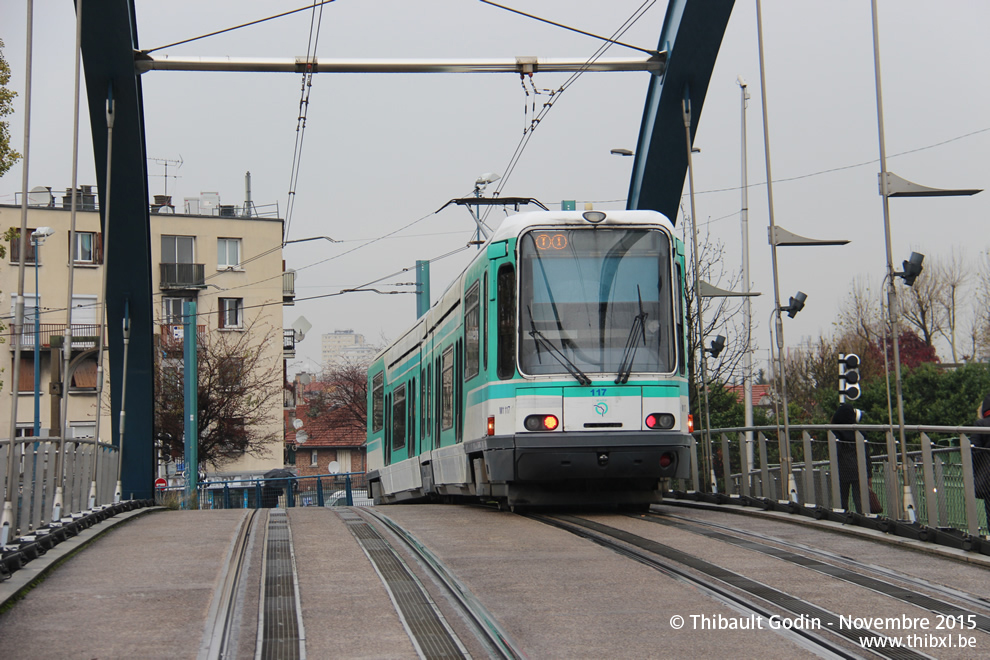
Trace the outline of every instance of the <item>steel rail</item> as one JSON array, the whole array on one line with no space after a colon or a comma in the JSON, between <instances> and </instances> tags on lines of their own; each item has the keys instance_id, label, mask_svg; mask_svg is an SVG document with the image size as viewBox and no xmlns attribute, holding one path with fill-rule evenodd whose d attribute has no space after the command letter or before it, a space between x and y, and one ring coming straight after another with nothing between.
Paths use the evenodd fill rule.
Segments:
<instances>
[{"instance_id":1,"label":"steel rail","mask_svg":"<svg viewBox=\"0 0 990 660\"><path fill-rule=\"evenodd\" d=\"M525 653L515 644L493 616L480 602L443 564L440 560L407 531L390 518L370 508L361 508L362 512L372 516L394 534L435 577L459 606L466 619L473 624L475 635L488 651L491 657L512 660L520 660L526 657Z\"/></svg>"},{"instance_id":2,"label":"steel rail","mask_svg":"<svg viewBox=\"0 0 990 660\"><path fill-rule=\"evenodd\" d=\"M203 640L198 657L201 660L218 660L226 656L230 657L230 647L234 628L233 623L236 604L235 596L245 573L245 560L249 540L258 509L245 513L238 531L231 543L224 566L224 572L217 587L207 616Z\"/></svg>"},{"instance_id":3,"label":"steel rail","mask_svg":"<svg viewBox=\"0 0 990 660\"><path fill-rule=\"evenodd\" d=\"M961 602L971 607L981 608L990 615L990 600L919 578L906 575L885 567L868 564L846 556L795 542L752 532L739 528L708 521L703 521L667 513L659 514L651 512L650 517L660 517L669 518L716 529L763 541L768 541L775 544L827 560L836 562L842 567L852 567L864 574L870 573L884 580L896 580L918 589L924 589ZM990 632L990 622L984 621L979 629Z\"/></svg>"},{"instance_id":4,"label":"steel rail","mask_svg":"<svg viewBox=\"0 0 990 660\"><path fill-rule=\"evenodd\" d=\"M569 515L526 514L529 518L554 526L596 543L619 554L633 559L667 575L673 575L765 618L774 615L766 608L714 583L721 582L791 613L806 615L825 623L828 627L824 629L856 645L864 637L881 638L881 634L865 628L845 629L840 625L838 616L815 605L671 547L610 526ZM816 651L826 652L842 658L860 658L865 652L893 659L916 659L928 656L906 648L859 648L855 653L811 631L795 628L785 632L801 637L804 644L814 646ZM710 579L703 579L685 570L672 566L671 560L701 573Z\"/></svg>"}]
</instances>

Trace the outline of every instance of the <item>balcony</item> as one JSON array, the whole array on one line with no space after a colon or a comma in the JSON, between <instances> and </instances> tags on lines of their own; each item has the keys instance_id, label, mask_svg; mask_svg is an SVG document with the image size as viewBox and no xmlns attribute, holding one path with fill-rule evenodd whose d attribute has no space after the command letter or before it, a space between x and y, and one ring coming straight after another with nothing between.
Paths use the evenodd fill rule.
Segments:
<instances>
[{"instance_id":1,"label":"balcony","mask_svg":"<svg viewBox=\"0 0 990 660\"><path fill-rule=\"evenodd\" d=\"M100 328L99 324L71 324L72 350L84 350L96 347L99 339ZM39 348L63 348L67 324L40 323L37 337L40 342ZM23 324L20 336L20 349L25 350L34 350L36 338L34 322L28 321ZM12 346L15 338L15 333L12 327L8 327L8 344Z\"/></svg>"},{"instance_id":2,"label":"balcony","mask_svg":"<svg viewBox=\"0 0 990 660\"><path fill-rule=\"evenodd\" d=\"M182 350L184 339L184 324L174 325L167 324L160 326L159 345L162 350ZM201 344L206 332L206 325L197 325L196 330L199 344Z\"/></svg>"},{"instance_id":3,"label":"balcony","mask_svg":"<svg viewBox=\"0 0 990 660\"><path fill-rule=\"evenodd\" d=\"M289 328L283 330L283 350L284 358L288 359L295 357L295 352L296 334L294 329Z\"/></svg>"},{"instance_id":4,"label":"balcony","mask_svg":"<svg viewBox=\"0 0 990 660\"><path fill-rule=\"evenodd\" d=\"M288 306L294 305L295 291L295 285L296 271L292 270L282 272L283 305Z\"/></svg>"},{"instance_id":5,"label":"balcony","mask_svg":"<svg viewBox=\"0 0 990 660\"><path fill-rule=\"evenodd\" d=\"M160 280L159 289L164 290L206 289L205 281L204 264L184 263L160 263Z\"/></svg>"}]
</instances>

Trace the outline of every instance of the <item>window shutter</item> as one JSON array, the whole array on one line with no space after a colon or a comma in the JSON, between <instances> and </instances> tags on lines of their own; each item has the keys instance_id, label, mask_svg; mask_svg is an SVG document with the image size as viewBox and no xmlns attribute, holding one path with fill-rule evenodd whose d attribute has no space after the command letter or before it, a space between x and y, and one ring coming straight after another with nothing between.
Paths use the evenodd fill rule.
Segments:
<instances>
[{"instance_id":1,"label":"window shutter","mask_svg":"<svg viewBox=\"0 0 990 660\"><path fill-rule=\"evenodd\" d=\"M96 233L94 251L94 259L95 263L99 264L103 264L103 237L102 232Z\"/></svg>"}]
</instances>

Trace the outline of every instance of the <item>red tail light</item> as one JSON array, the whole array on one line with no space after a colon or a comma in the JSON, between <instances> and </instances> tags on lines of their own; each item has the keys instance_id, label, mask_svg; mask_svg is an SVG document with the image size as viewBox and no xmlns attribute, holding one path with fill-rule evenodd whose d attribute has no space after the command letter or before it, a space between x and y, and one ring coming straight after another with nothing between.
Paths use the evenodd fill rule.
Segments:
<instances>
[{"instance_id":1,"label":"red tail light","mask_svg":"<svg viewBox=\"0 0 990 660\"><path fill-rule=\"evenodd\" d=\"M694 424L693 415L688 414L688 432L693 434L694 430Z\"/></svg>"},{"instance_id":2,"label":"red tail light","mask_svg":"<svg viewBox=\"0 0 990 660\"><path fill-rule=\"evenodd\" d=\"M527 431L552 431L559 427L559 421L557 417L553 415L530 415L524 419L524 426Z\"/></svg>"},{"instance_id":3,"label":"red tail light","mask_svg":"<svg viewBox=\"0 0 990 660\"><path fill-rule=\"evenodd\" d=\"M495 432L495 418L492 416L488 417L487 424L487 436L494 436Z\"/></svg>"}]
</instances>

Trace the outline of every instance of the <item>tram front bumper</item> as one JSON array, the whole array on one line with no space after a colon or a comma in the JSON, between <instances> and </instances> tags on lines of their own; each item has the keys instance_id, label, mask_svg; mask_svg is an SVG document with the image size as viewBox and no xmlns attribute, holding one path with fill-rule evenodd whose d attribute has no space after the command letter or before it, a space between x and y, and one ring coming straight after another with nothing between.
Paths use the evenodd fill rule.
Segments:
<instances>
[{"instance_id":1,"label":"tram front bumper","mask_svg":"<svg viewBox=\"0 0 990 660\"><path fill-rule=\"evenodd\" d=\"M689 478L691 437L679 433L631 432L618 435L594 433L534 433L492 437L466 442L465 451L471 455L482 453L489 479L492 483L524 482L544 482L578 480L605 480Z\"/></svg>"}]
</instances>

